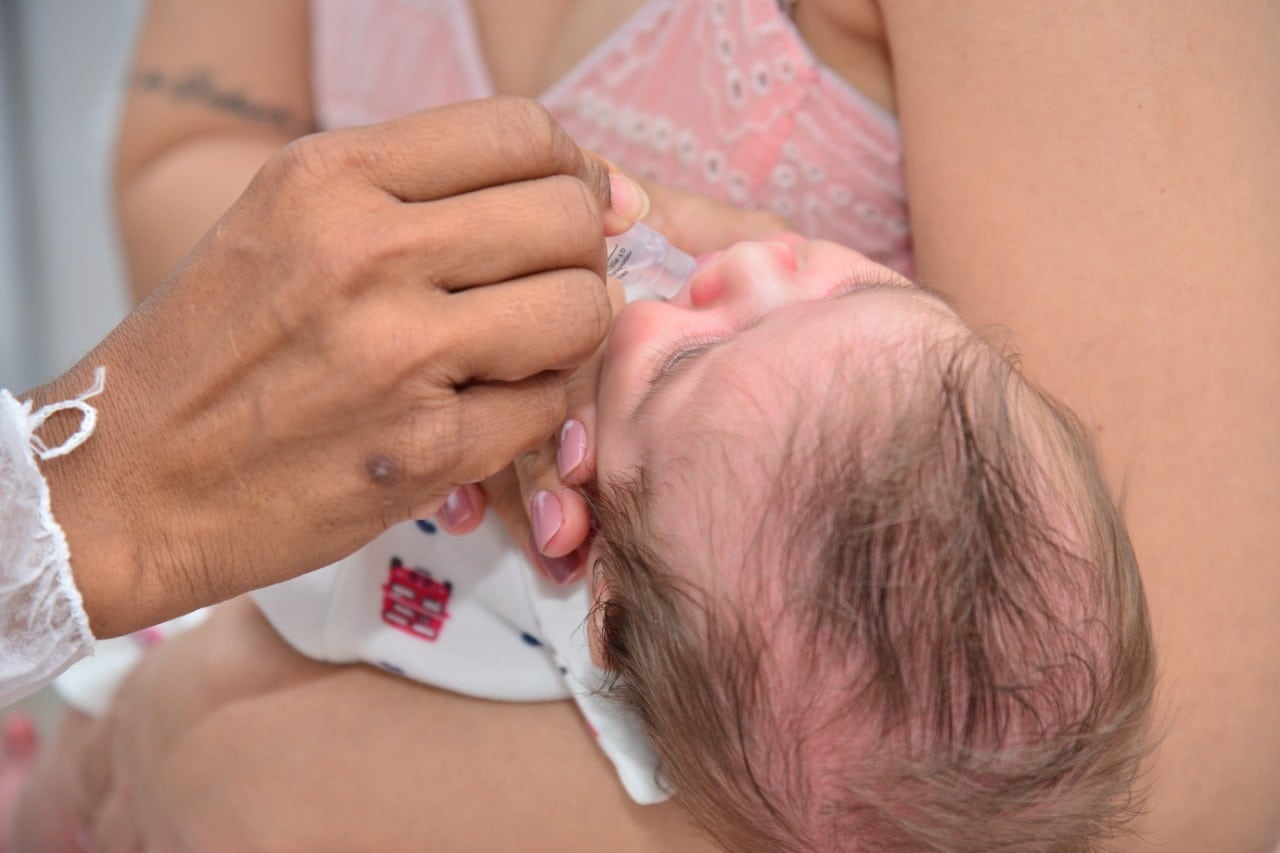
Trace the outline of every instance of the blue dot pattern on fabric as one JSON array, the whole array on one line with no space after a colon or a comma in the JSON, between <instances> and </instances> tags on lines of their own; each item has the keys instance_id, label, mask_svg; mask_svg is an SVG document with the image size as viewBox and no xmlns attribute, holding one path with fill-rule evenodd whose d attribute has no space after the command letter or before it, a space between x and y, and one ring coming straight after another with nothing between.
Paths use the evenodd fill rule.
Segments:
<instances>
[{"instance_id":1,"label":"blue dot pattern on fabric","mask_svg":"<svg viewBox=\"0 0 1280 853\"><path fill-rule=\"evenodd\" d=\"M393 664L386 661L378 661L376 665L392 673L401 676L406 675L403 669Z\"/></svg>"},{"instance_id":2,"label":"blue dot pattern on fabric","mask_svg":"<svg viewBox=\"0 0 1280 853\"><path fill-rule=\"evenodd\" d=\"M436 534L439 530L432 521L425 519L419 519L415 521L416 526L422 531L427 534Z\"/></svg>"},{"instance_id":3,"label":"blue dot pattern on fabric","mask_svg":"<svg viewBox=\"0 0 1280 853\"><path fill-rule=\"evenodd\" d=\"M539 639L524 631L521 635L522 641L528 645L534 647L541 647L542 643Z\"/></svg>"}]
</instances>

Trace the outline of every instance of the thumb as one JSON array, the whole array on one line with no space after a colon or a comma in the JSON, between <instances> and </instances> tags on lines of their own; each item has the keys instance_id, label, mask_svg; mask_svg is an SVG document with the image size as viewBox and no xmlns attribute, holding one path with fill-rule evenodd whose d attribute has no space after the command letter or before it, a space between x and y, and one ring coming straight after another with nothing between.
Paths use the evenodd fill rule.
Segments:
<instances>
[{"instance_id":1,"label":"thumb","mask_svg":"<svg viewBox=\"0 0 1280 853\"><path fill-rule=\"evenodd\" d=\"M603 212L604 236L614 236L627 230L636 222L645 218L651 207L650 199L645 189L635 180L628 176L609 160L593 152L583 150L584 156L589 160L594 162L607 173L609 192L609 205Z\"/></svg>"}]
</instances>

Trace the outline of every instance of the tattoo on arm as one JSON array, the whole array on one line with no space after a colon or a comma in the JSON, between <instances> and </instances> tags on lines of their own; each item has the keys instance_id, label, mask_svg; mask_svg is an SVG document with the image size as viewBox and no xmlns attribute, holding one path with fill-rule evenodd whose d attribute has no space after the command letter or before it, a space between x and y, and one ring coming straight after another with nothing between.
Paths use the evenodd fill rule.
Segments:
<instances>
[{"instance_id":1,"label":"tattoo on arm","mask_svg":"<svg viewBox=\"0 0 1280 853\"><path fill-rule=\"evenodd\" d=\"M212 72L204 69L196 69L176 75L157 70L142 70L131 79L131 86L136 89L167 96L176 100L204 104L216 110L256 123L297 131L310 131L295 113L284 107L256 102L243 92L219 86Z\"/></svg>"}]
</instances>

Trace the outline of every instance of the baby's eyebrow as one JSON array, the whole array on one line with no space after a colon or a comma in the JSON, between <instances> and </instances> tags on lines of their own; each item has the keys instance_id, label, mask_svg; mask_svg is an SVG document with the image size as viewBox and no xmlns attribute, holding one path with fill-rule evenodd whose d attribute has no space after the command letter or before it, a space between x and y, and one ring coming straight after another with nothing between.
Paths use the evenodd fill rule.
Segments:
<instances>
[{"instance_id":1,"label":"baby's eyebrow","mask_svg":"<svg viewBox=\"0 0 1280 853\"><path fill-rule=\"evenodd\" d=\"M907 279L913 288L918 291L923 295L936 301L954 312L955 306L949 296L945 293L931 286L914 279Z\"/></svg>"},{"instance_id":2,"label":"baby's eyebrow","mask_svg":"<svg viewBox=\"0 0 1280 853\"><path fill-rule=\"evenodd\" d=\"M948 299L941 292L913 280L894 274L886 274L867 277L864 271L855 268L835 292L828 294L827 299L831 300L888 291L908 291L933 299L949 309L954 310ZM757 327L768 320L768 314L753 319L739 328L705 344L682 358L680 366L683 370L667 372L657 377L645 390L633 413L633 419L643 418L648 410L654 407L669 386L671 381L686 373L691 364L744 332Z\"/></svg>"},{"instance_id":3,"label":"baby's eyebrow","mask_svg":"<svg viewBox=\"0 0 1280 853\"><path fill-rule=\"evenodd\" d=\"M864 269L853 267L844 279L844 283L838 286L828 295L828 299L837 299L862 293L881 292L889 290L910 291L934 300L953 311L955 307L948 296L944 293L920 281L887 271L868 276Z\"/></svg>"}]
</instances>

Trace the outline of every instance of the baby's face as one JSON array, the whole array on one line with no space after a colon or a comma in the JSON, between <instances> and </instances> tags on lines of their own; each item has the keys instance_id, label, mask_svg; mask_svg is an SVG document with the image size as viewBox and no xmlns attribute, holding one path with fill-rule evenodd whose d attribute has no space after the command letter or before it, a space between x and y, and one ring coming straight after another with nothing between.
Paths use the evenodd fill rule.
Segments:
<instances>
[{"instance_id":1,"label":"baby's face","mask_svg":"<svg viewBox=\"0 0 1280 853\"><path fill-rule=\"evenodd\" d=\"M854 399L869 409L886 403L885 359L895 343L914 333L928 340L971 334L941 299L853 251L834 243L794 240L740 244L704 262L681 293L669 302L643 301L628 305L617 316L607 345L598 394L597 473L601 485L635 478L642 469L648 487L646 527L659 535L665 554L680 553L683 565L736 564L752 535L741 527L768 505L776 465L797 422L805 420L804 400L821 399L824 386L839 375L846 384L853 378Z\"/></svg>"}]
</instances>

